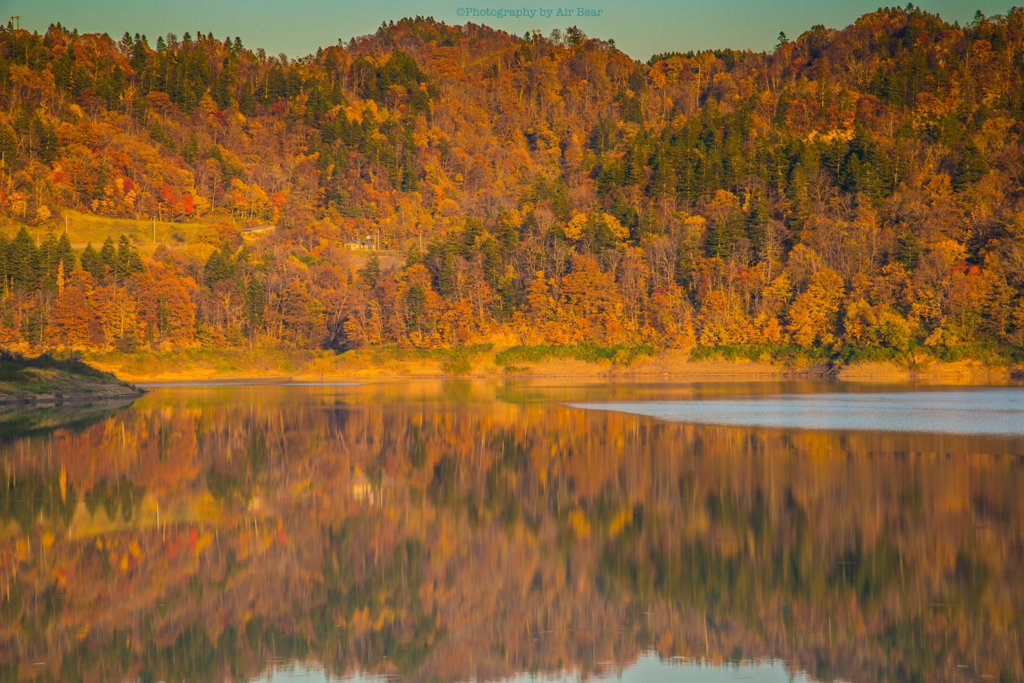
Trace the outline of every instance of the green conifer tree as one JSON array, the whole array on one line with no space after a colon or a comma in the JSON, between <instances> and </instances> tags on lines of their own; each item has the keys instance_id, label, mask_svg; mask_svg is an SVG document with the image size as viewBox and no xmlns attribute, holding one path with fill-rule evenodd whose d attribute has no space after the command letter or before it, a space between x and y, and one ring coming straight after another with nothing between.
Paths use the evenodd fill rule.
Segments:
<instances>
[{"instance_id":1,"label":"green conifer tree","mask_svg":"<svg viewBox=\"0 0 1024 683\"><path fill-rule=\"evenodd\" d=\"M90 273L97 281L102 282L104 275L104 266L99 253L89 242L81 255L81 265L82 269Z\"/></svg>"},{"instance_id":2,"label":"green conifer tree","mask_svg":"<svg viewBox=\"0 0 1024 683\"><path fill-rule=\"evenodd\" d=\"M117 251L112 237L108 235L99 253L99 260L101 268L109 268L110 273L116 273L117 267Z\"/></svg>"}]
</instances>

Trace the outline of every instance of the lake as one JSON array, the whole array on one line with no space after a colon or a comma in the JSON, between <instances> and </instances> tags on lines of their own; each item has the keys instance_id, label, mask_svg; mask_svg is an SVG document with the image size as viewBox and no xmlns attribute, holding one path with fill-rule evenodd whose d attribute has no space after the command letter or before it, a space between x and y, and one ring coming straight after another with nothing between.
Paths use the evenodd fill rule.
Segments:
<instances>
[{"instance_id":1,"label":"lake","mask_svg":"<svg viewBox=\"0 0 1024 683\"><path fill-rule=\"evenodd\" d=\"M487 383L452 380L397 383L293 385L246 383L156 386L134 403L0 412L0 454L7 486L0 485L0 681L468 681L472 680L777 681L1018 681L1024 679L1024 393L1021 387L907 387L809 382L650 384Z\"/></svg>"}]
</instances>

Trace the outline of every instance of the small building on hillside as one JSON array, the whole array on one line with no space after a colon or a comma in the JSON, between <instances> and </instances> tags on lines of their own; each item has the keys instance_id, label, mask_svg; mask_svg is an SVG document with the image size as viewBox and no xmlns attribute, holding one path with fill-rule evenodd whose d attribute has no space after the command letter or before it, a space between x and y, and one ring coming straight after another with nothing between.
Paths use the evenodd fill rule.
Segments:
<instances>
[{"instance_id":1,"label":"small building on hillside","mask_svg":"<svg viewBox=\"0 0 1024 683\"><path fill-rule=\"evenodd\" d=\"M346 248L353 251L358 251L362 250L375 251L376 247L375 243L371 240L366 240L364 241L355 241L346 243Z\"/></svg>"}]
</instances>

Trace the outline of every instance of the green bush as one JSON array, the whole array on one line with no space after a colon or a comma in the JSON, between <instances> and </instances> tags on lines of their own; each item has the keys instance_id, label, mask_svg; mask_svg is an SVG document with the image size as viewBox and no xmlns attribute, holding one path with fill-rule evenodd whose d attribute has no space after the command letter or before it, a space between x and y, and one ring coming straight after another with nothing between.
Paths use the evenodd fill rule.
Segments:
<instances>
[{"instance_id":1,"label":"green bush","mask_svg":"<svg viewBox=\"0 0 1024 683\"><path fill-rule=\"evenodd\" d=\"M463 367L459 359L467 359L471 363L472 359L481 354L489 351L493 348L493 344L486 343L446 348L430 349L413 349L394 346L385 346L374 348L371 353L371 361L375 364L381 364L389 362L399 362L409 360L441 360L443 365L455 361L455 367Z\"/></svg>"},{"instance_id":2,"label":"green bush","mask_svg":"<svg viewBox=\"0 0 1024 683\"><path fill-rule=\"evenodd\" d=\"M898 350L889 347L869 345L844 345L837 353L838 359L845 364L868 363L882 363L886 362L901 363L905 361L904 357Z\"/></svg>"},{"instance_id":3,"label":"green bush","mask_svg":"<svg viewBox=\"0 0 1024 683\"><path fill-rule=\"evenodd\" d=\"M469 373L472 368L472 358L467 354L455 354L450 359L443 362L442 369L447 375L459 375Z\"/></svg>"},{"instance_id":4,"label":"green bush","mask_svg":"<svg viewBox=\"0 0 1024 683\"><path fill-rule=\"evenodd\" d=\"M974 361L997 365L1007 365L1024 361L1024 349L995 342L977 342L950 346L937 347L934 351L935 356L940 360L948 362Z\"/></svg>"},{"instance_id":5,"label":"green bush","mask_svg":"<svg viewBox=\"0 0 1024 683\"><path fill-rule=\"evenodd\" d=\"M727 345L704 347L698 347L691 353L690 360L694 362L718 360L734 361L767 361L790 364L797 362L824 362L829 360L833 355L830 347L819 347L805 348L793 345L765 344L733 345Z\"/></svg>"},{"instance_id":6,"label":"green bush","mask_svg":"<svg viewBox=\"0 0 1024 683\"><path fill-rule=\"evenodd\" d=\"M605 347L589 344L555 346L551 345L519 346L512 347L496 355L493 363L499 366L514 366L518 364L539 363L550 359L565 360L576 360L591 363L612 362L625 365L630 364L642 356L654 356L657 352L656 347L646 344L633 345L621 344Z\"/></svg>"},{"instance_id":7,"label":"green bush","mask_svg":"<svg viewBox=\"0 0 1024 683\"><path fill-rule=\"evenodd\" d=\"M15 369L9 369L5 367L0 368L0 382L9 382L11 383L33 381L33 377L24 371Z\"/></svg>"}]
</instances>

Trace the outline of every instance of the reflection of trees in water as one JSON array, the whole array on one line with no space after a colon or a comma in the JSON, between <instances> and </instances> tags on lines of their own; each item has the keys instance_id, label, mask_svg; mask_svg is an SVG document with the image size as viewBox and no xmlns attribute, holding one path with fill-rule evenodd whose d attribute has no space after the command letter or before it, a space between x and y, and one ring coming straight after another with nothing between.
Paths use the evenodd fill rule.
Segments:
<instances>
[{"instance_id":1,"label":"reflection of trees in water","mask_svg":"<svg viewBox=\"0 0 1024 683\"><path fill-rule=\"evenodd\" d=\"M356 668L431 678L499 677L520 671L630 663L642 650L722 661L779 656L823 679L877 680L953 679L965 663L977 674L1021 677L1024 503L1019 500L1022 472L1018 459L991 455L994 442L967 438L801 433L663 424L635 416L578 411L542 404L491 403L461 385L459 394L392 404L394 388L352 390L348 394L272 389L153 395L80 431L63 430L0 446L8 483L0 489L1 537L0 678L44 674L60 680L202 680L251 677L276 662L313 661L340 675Z\"/></svg>"},{"instance_id":2,"label":"reflection of trees in water","mask_svg":"<svg viewBox=\"0 0 1024 683\"><path fill-rule=\"evenodd\" d=\"M105 400L87 404L77 402L46 406L0 405L0 444L9 443L13 440L31 436L45 435L59 429L82 430L106 418L131 405L135 399Z\"/></svg>"}]
</instances>

